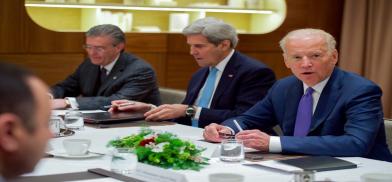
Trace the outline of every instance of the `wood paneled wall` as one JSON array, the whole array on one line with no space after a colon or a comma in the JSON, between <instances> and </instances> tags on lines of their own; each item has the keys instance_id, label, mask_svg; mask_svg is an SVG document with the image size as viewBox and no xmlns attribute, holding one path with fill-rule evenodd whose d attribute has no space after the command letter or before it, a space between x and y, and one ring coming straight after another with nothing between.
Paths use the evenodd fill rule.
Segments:
<instances>
[{"instance_id":1,"label":"wood paneled wall","mask_svg":"<svg viewBox=\"0 0 392 182\"><path fill-rule=\"evenodd\" d=\"M81 61L86 56L82 47L84 40L84 34L81 32L56 32L48 30L38 26L30 19L25 10L24 5L24 0L0 0L0 60L11 62L24 66L34 71L45 81L51 85L63 79L74 70ZM335 36L339 41L341 26L344 0L287 0L287 17L281 27L271 33L259 35L239 35L240 41L237 49L246 54L261 60L272 68L279 78L290 75L290 71L285 68L278 44L279 40L289 31L294 29L310 27L323 29ZM154 68L158 76L159 84L166 87L181 89L185 89L192 73L196 71L198 67L189 52L185 39L181 34L166 34L128 33L126 50L135 54L147 60Z\"/></svg>"}]
</instances>

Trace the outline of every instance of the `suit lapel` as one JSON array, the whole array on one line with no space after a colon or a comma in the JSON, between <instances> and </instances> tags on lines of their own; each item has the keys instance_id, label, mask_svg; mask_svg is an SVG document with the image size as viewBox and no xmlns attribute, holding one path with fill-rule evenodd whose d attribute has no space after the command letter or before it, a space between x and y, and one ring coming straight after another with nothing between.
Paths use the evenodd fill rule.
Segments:
<instances>
[{"instance_id":1,"label":"suit lapel","mask_svg":"<svg viewBox=\"0 0 392 182\"><path fill-rule=\"evenodd\" d=\"M314 114L312 120L312 121L309 132L310 133L316 129L319 125L325 121L327 117L336 105L338 99L341 94L341 85L339 80L341 76L340 71L336 67L321 94Z\"/></svg>"},{"instance_id":2,"label":"suit lapel","mask_svg":"<svg viewBox=\"0 0 392 182\"><path fill-rule=\"evenodd\" d=\"M296 77L291 87L286 90L284 96L286 103L285 102L285 106L284 123L283 121L284 126L282 128L284 134L287 135L292 136L294 132L296 118L298 106L300 100L303 94L303 83L299 80Z\"/></svg>"},{"instance_id":3,"label":"suit lapel","mask_svg":"<svg viewBox=\"0 0 392 182\"><path fill-rule=\"evenodd\" d=\"M227 87L231 84L232 80L234 79L236 74L237 60L238 53L236 52L234 52L234 53L228 62L222 74L218 84L214 93L213 98L211 102L211 107L212 107L217 103L219 99L225 91Z\"/></svg>"},{"instance_id":4,"label":"suit lapel","mask_svg":"<svg viewBox=\"0 0 392 182\"><path fill-rule=\"evenodd\" d=\"M122 60L122 53L114 66L110 72L105 82L101 83L101 86L99 90L97 95L103 95L103 92L109 87L115 83L116 79L118 79L122 73L126 66L125 64L125 60Z\"/></svg>"}]
</instances>

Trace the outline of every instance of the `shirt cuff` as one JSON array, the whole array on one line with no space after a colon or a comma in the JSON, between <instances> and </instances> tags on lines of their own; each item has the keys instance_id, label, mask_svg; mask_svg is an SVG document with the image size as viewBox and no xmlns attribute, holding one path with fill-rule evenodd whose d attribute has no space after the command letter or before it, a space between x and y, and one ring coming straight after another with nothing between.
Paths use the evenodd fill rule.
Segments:
<instances>
[{"instance_id":1,"label":"shirt cuff","mask_svg":"<svg viewBox=\"0 0 392 182\"><path fill-rule=\"evenodd\" d=\"M196 111L194 117L191 119L194 119L199 120L202 108L200 107L196 107Z\"/></svg>"},{"instance_id":2,"label":"shirt cuff","mask_svg":"<svg viewBox=\"0 0 392 182\"><path fill-rule=\"evenodd\" d=\"M149 104L150 106L150 110L156 109L157 107L157 106L153 104Z\"/></svg>"},{"instance_id":3,"label":"shirt cuff","mask_svg":"<svg viewBox=\"0 0 392 182\"><path fill-rule=\"evenodd\" d=\"M79 106L77 102L75 97L68 97L64 98L67 99L69 101L70 105L71 108L76 110L79 109Z\"/></svg>"},{"instance_id":4,"label":"shirt cuff","mask_svg":"<svg viewBox=\"0 0 392 182\"><path fill-rule=\"evenodd\" d=\"M280 138L281 137L275 136L270 136L269 147L269 152L274 153L281 153L282 151L281 143Z\"/></svg>"}]
</instances>

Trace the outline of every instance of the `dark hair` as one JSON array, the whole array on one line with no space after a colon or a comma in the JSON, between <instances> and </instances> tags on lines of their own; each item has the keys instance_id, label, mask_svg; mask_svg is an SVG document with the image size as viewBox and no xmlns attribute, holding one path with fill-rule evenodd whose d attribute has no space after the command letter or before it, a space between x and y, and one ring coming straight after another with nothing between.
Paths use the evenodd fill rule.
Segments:
<instances>
[{"instance_id":1,"label":"dark hair","mask_svg":"<svg viewBox=\"0 0 392 182\"><path fill-rule=\"evenodd\" d=\"M31 88L28 83L28 78L35 76L30 72L14 65L4 63L0 60L0 114L7 113L12 113L18 116L22 120L22 124L26 127L27 130L32 131L35 129L34 118L34 112L36 104Z\"/></svg>"},{"instance_id":2,"label":"dark hair","mask_svg":"<svg viewBox=\"0 0 392 182\"><path fill-rule=\"evenodd\" d=\"M103 25L98 25L91 28L85 33L86 37L103 36L109 36L113 38L113 44L116 45L120 43L125 43L125 35L123 31L118 27L114 25L110 24L101 24Z\"/></svg>"}]
</instances>

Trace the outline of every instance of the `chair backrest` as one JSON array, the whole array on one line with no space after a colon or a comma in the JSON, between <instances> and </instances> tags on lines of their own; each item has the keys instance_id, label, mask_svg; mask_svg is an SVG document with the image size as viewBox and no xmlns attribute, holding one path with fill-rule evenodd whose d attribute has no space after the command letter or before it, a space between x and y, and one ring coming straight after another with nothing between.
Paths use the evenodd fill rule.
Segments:
<instances>
[{"instance_id":1,"label":"chair backrest","mask_svg":"<svg viewBox=\"0 0 392 182\"><path fill-rule=\"evenodd\" d=\"M392 120L390 119L385 119L384 122L385 126L386 136L387 143L389 147L389 149L392 153Z\"/></svg>"},{"instance_id":2,"label":"chair backrest","mask_svg":"<svg viewBox=\"0 0 392 182\"><path fill-rule=\"evenodd\" d=\"M161 97L162 104L177 104L182 103L183 99L184 100L186 93L185 91L181 90L160 87L159 89Z\"/></svg>"}]
</instances>

